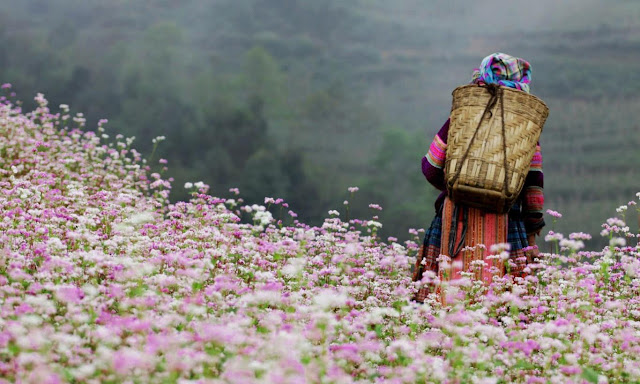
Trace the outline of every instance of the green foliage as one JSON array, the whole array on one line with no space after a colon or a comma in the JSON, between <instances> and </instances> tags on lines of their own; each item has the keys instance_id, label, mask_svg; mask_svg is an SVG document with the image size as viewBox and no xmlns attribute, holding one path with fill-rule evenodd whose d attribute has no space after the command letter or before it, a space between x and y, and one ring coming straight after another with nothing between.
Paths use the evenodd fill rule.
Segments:
<instances>
[{"instance_id":1,"label":"green foliage","mask_svg":"<svg viewBox=\"0 0 640 384\"><path fill-rule=\"evenodd\" d=\"M351 207L355 213L369 212L368 203L380 203L384 234L404 237L408 227L425 227L433 215L432 202L437 192L426 183L417 165L436 131L448 115L451 89L468 81L471 70L486 53L501 50L529 59L534 67L533 92L545 100L552 111L542 138L548 207L567 213L558 230L595 232L617 202L637 192L638 136L633 112L637 109L640 79L632 64L640 58L640 36L634 27L640 19L640 5L630 1L594 1L578 10L560 5L539 25L534 13L550 1L531 7L532 17L502 31L482 9L444 0L421 3L413 0L299 1L290 0L124 1L29 0L0 3L0 48L4 53L0 58L0 82L11 82L22 100L38 92L45 93L54 111L61 102L86 115L91 130L99 118L107 118L117 131L136 138L136 146L148 157L154 136L166 136L158 155L169 160L169 175L175 179L171 200L186 199L183 183L204 180L216 194L226 194L228 187L241 187L243 198L260 203L264 196L283 197L304 220L318 223L328 210L340 205L348 186L357 185L362 189Z\"/></svg>"}]
</instances>

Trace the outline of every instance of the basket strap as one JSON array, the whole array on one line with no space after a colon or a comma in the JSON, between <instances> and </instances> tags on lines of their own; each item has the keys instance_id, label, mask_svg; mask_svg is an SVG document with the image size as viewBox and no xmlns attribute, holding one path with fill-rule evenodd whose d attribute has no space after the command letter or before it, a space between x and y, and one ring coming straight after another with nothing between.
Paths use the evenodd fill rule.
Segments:
<instances>
[{"instance_id":1,"label":"basket strap","mask_svg":"<svg viewBox=\"0 0 640 384\"><path fill-rule=\"evenodd\" d=\"M499 89L500 101L501 108L502 132L503 156L503 166L505 171L504 186L503 190L505 191L505 195L508 196L510 195L508 187L508 176L507 159L506 136L505 128L504 105L504 91L501 89Z\"/></svg>"},{"instance_id":2,"label":"basket strap","mask_svg":"<svg viewBox=\"0 0 640 384\"><path fill-rule=\"evenodd\" d=\"M489 100L477 125L473 135L467 146L467 148L458 165L455 173L449 184L454 185L456 181L459 177L463 166L481 125L487 113L491 116L492 114L491 109L495 106L499 99L501 107L502 133L503 153L503 163L505 171L504 186L504 190L508 196L508 175L506 149L506 135L505 128L503 91L498 84L491 83L484 86L491 95Z\"/></svg>"}]
</instances>

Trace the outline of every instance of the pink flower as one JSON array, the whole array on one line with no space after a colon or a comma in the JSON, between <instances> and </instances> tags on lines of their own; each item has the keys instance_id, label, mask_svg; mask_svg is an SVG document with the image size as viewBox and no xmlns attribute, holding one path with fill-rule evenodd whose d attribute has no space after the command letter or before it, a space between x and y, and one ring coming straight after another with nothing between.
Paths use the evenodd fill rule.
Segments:
<instances>
[{"instance_id":1,"label":"pink flower","mask_svg":"<svg viewBox=\"0 0 640 384\"><path fill-rule=\"evenodd\" d=\"M558 218L562 218L562 214L559 213L559 212L552 210L548 209L547 208L546 213L553 217Z\"/></svg>"},{"instance_id":2,"label":"pink flower","mask_svg":"<svg viewBox=\"0 0 640 384\"><path fill-rule=\"evenodd\" d=\"M66 286L61 286L57 288L56 295L57 299L63 302L70 303L77 303L81 302L81 301L84 296L84 294L82 290L75 286L68 285Z\"/></svg>"}]
</instances>

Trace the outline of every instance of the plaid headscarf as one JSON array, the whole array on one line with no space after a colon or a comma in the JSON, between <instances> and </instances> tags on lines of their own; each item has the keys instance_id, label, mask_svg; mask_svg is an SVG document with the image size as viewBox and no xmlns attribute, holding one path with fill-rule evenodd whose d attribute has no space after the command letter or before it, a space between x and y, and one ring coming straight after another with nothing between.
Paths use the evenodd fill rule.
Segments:
<instances>
[{"instance_id":1,"label":"plaid headscarf","mask_svg":"<svg viewBox=\"0 0 640 384\"><path fill-rule=\"evenodd\" d=\"M487 84L494 83L524 91L529 93L529 84L531 80L531 68L529 63L523 59L514 57L503 53L494 53L484 58L479 68L475 69L472 76L472 83L481 84Z\"/></svg>"}]
</instances>

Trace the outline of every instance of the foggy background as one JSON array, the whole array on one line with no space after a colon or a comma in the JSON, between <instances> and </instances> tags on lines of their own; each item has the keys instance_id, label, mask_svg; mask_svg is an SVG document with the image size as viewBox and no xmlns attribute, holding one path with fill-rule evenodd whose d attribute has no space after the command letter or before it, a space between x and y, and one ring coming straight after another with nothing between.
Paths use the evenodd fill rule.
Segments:
<instances>
[{"instance_id":1,"label":"foggy background","mask_svg":"<svg viewBox=\"0 0 640 384\"><path fill-rule=\"evenodd\" d=\"M344 211L343 200L351 200L351 216L371 218L370 202L384 206L380 215L385 235L407 238L407 228L427 228L434 214L433 201L437 194L420 173L420 161L436 132L448 116L453 88L469 82L472 71L488 53L503 52L528 59L533 68L532 93L545 100L551 111L541 139L544 163L546 206L565 215L555 226L547 216L548 228L565 233L586 231L599 238L600 224L640 190L640 130L636 112L640 109L640 2L635 0L496 1L450 0L86 0L0 0L0 83L10 82L28 110L37 91L45 94L53 110L62 102L88 118L87 130L93 130L98 119L108 118L107 133L137 137L133 146L149 157L154 136L166 136L153 160L155 170L159 156L170 161L168 175L175 178L171 201L188 198L183 183L201 180L210 185L212 194L227 198L229 187L239 187L246 202L263 202L265 196L284 198L303 220L317 225L331 208ZM637 230L636 210L626 213L633 231ZM346 188L359 185L360 191L351 199Z\"/></svg>"}]
</instances>

